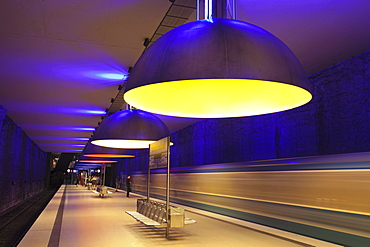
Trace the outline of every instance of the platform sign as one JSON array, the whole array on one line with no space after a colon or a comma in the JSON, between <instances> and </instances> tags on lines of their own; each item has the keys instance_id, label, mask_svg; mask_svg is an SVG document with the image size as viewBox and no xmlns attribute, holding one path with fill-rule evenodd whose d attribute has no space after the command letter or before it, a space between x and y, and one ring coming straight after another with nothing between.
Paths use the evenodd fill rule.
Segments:
<instances>
[{"instance_id":1,"label":"platform sign","mask_svg":"<svg viewBox=\"0 0 370 247\"><path fill-rule=\"evenodd\" d=\"M157 168L167 168L166 185L166 220L167 224L166 231L166 235L167 239L169 236L170 220L169 213L170 205L169 207L170 199L170 158L169 160L170 153L169 151L170 137L168 136L157 141L149 145L149 164L148 168L147 189L147 199L149 202L150 194L150 170Z\"/></svg>"},{"instance_id":2,"label":"platform sign","mask_svg":"<svg viewBox=\"0 0 370 247\"><path fill-rule=\"evenodd\" d=\"M168 161L168 153L169 141L169 137L165 137L149 145L149 169L163 168L167 167Z\"/></svg>"}]
</instances>

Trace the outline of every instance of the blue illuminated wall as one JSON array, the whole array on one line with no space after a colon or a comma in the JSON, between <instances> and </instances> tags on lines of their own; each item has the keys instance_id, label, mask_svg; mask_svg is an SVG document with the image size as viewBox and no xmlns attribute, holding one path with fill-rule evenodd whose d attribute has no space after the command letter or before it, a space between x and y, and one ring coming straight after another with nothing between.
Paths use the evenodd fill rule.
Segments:
<instances>
[{"instance_id":1,"label":"blue illuminated wall","mask_svg":"<svg viewBox=\"0 0 370 247\"><path fill-rule=\"evenodd\" d=\"M175 145L171 147L171 166L175 167L269 159L334 154L370 151L370 51L364 53L334 65L309 77L313 90L313 101L301 107L283 112L249 117L221 119L210 119L204 120L172 134L171 138ZM122 162L121 167L125 166L130 173L134 170L147 170L147 155L142 150L140 155L136 158Z\"/></svg>"},{"instance_id":2,"label":"blue illuminated wall","mask_svg":"<svg viewBox=\"0 0 370 247\"><path fill-rule=\"evenodd\" d=\"M0 105L0 189L0 212L23 201L46 188L49 183L49 159L48 154L42 151L6 114L6 110Z\"/></svg>"},{"instance_id":3,"label":"blue illuminated wall","mask_svg":"<svg viewBox=\"0 0 370 247\"><path fill-rule=\"evenodd\" d=\"M232 162L268 159L293 156L306 156L316 152L316 148L314 144L317 140L315 128L314 119L306 115L310 107L306 107L306 109L300 109L267 115L242 118L226 119L213 119L205 120L178 132L172 135L172 140L175 144L172 149L171 156L171 162L172 166L182 166Z\"/></svg>"},{"instance_id":4,"label":"blue illuminated wall","mask_svg":"<svg viewBox=\"0 0 370 247\"><path fill-rule=\"evenodd\" d=\"M134 151L135 158L129 158L119 159L117 165L117 171L115 176L119 176L122 174L129 175L133 174L134 171L142 170L143 171L148 169L149 157L149 150L147 149L139 149Z\"/></svg>"},{"instance_id":5,"label":"blue illuminated wall","mask_svg":"<svg viewBox=\"0 0 370 247\"><path fill-rule=\"evenodd\" d=\"M331 154L370 151L370 50L364 53L344 61L313 75L309 78L314 87L315 103L315 122L317 130L318 142L317 144L318 154Z\"/></svg>"}]
</instances>

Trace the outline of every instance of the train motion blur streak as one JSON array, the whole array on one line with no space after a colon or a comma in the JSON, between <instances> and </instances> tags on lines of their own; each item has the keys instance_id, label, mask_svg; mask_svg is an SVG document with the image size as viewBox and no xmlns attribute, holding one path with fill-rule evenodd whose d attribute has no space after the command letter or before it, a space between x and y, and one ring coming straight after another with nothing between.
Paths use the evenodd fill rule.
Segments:
<instances>
[{"instance_id":1,"label":"train motion blur streak","mask_svg":"<svg viewBox=\"0 0 370 247\"><path fill-rule=\"evenodd\" d=\"M209 165L175 168L171 169L171 201L262 224L333 242L350 246L370 246L370 152L360 153L294 158ZM164 199L165 194L166 181L165 170L152 170L151 179L151 196ZM146 195L146 185L147 173L145 171L134 174L134 191Z\"/></svg>"}]
</instances>

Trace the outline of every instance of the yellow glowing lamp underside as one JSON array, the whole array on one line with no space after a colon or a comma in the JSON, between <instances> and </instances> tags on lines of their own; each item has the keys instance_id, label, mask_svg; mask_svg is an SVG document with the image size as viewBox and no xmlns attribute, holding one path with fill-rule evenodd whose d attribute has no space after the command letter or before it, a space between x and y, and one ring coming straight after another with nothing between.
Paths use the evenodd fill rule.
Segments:
<instances>
[{"instance_id":1,"label":"yellow glowing lamp underside","mask_svg":"<svg viewBox=\"0 0 370 247\"><path fill-rule=\"evenodd\" d=\"M115 163L118 161L104 160L79 160L79 162L90 163Z\"/></svg>"},{"instance_id":2,"label":"yellow glowing lamp underside","mask_svg":"<svg viewBox=\"0 0 370 247\"><path fill-rule=\"evenodd\" d=\"M101 140L95 140L91 142L92 144L105 147L112 148L132 149L136 149L149 148L149 144L150 144L156 141L144 140L130 140L110 139L103 139Z\"/></svg>"},{"instance_id":3,"label":"yellow glowing lamp underside","mask_svg":"<svg viewBox=\"0 0 370 247\"><path fill-rule=\"evenodd\" d=\"M149 148L150 144L155 142L156 141L142 140L130 140L112 139L105 139L101 140L95 140L91 142L92 144L109 148L131 149L142 149ZM170 146L174 145L171 141ZM136 157L133 155L129 157Z\"/></svg>"},{"instance_id":4,"label":"yellow glowing lamp underside","mask_svg":"<svg viewBox=\"0 0 370 247\"><path fill-rule=\"evenodd\" d=\"M214 118L237 117L257 115L282 111L294 108L307 103L312 99L312 95L307 90L300 87L288 84L269 81L254 80L246 79L199 79L195 80L185 80L165 82L146 85L129 90L124 95L124 100L134 107L150 112L165 115L182 117L201 118Z\"/></svg>"},{"instance_id":5,"label":"yellow glowing lamp underside","mask_svg":"<svg viewBox=\"0 0 370 247\"><path fill-rule=\"evenodd\" d=\"M107 158L126 158L135 157L135 155L118 154L86 154L82 156L90 157Z\"/></svg>"}]
</instances>

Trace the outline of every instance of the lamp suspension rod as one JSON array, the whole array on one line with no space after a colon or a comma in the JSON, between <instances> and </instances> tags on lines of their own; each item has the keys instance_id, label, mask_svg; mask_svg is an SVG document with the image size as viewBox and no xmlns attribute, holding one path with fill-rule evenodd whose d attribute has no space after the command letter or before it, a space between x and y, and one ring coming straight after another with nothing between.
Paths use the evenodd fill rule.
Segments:
<instances>
[{"instance_id":1,"label":"lamp suspension rod","mask_svg":"<svg viewBox=\"0 0 370 247\"><path fill-rule=\"evenodd\" d=\"M201 19L201 15L200 11L202 6L203 7L204 13L204 19L221 18L236 19L236 0L197 0L197 20ZM201 2L203 2L203 5L201 6Z\"/></svg>"},{"instance_id":2,"label":"lamp suspension rod","mask_svg":"<svg viewBox=\"0 0 370 247\"><path fill-rule=\"evenodd\" d=\"M212 7L213 3L213 0L205 0L205 6L204 10L205 12L204 16L205 14L205 19L212 19L213 17L213 12L212 14L213 8L212 9L213 5Z\"/></svg>"},{"instance_id":3,"label":"lamp suspension rod","mask_svg":"<svg viewBox=\"0 0 370 247\"><path fill-rule=\"evenodd\" d=\"M232 19L236 20L236 0L233 0L233 8Z\"/></svg>"}]
</instances>

